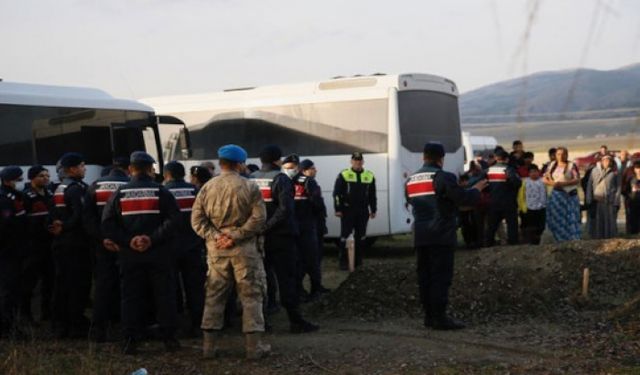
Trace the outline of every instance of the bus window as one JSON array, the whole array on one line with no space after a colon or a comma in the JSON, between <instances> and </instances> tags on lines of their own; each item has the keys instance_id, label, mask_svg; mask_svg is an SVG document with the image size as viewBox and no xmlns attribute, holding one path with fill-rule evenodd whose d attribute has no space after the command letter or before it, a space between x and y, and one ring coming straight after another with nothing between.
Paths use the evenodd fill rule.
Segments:
<instances>
[{"instance_id":1,"label":"bus window","mask_svg":"<svg viewBox=\"0 0 640 375\"><path fill-rule=\"evenodd\" d=\"M46 109L27 106L0 104L0 126L2 135L0 138L0 160L2 165L30 165L34 162L31 125L35 119L46 115Z\"/></svg>"},{"instance_id":2,"label":"bus window","mask_svg":"<svg viewBox=\"0 0 640 375\"><path fill-rule=\"evenodd\" d=\"M242 145L247 151L250 157L256 157L265 144L278 144L285 152L309 155L334 155L349 154L354 151L373 153L387 153L388 103L386 99L371 99L366 100L338 102L301 104L274 107L252 108L244 110L212 112L206 116L211 119L206 123L190 127L191 142L194 160L217 158L216 151L220 146L231 143ZM175 157L181 157L178 152Z\"/></svg>"},{"instance_id":3,"label":"bus window","mask_svg":"<svg viewBox=\"0 0 640 375\"><path fill-rule=\"evenodd\" d=\"M399 91L398 96L399 123L402 145L411 152L422 152L424 144L429 141L441 142L447 152L456 152L461 145L459 111L457 97L443 93L428 91Z\"/></svg>"}]
</instances>

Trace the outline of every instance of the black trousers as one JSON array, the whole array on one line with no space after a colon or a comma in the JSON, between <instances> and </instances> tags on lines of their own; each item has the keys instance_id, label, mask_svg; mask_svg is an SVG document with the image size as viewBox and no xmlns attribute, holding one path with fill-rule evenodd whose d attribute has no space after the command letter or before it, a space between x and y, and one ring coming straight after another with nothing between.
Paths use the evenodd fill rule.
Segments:
<instances>
[{"instance_id":1,"label":"black trousers","mask_svg":"<svg viewBox=\"0 0 640 375\"><path fill-rule=\"evenodd\" d=\"M175 259L176 287L184 290L184 300L186 300L186 305L189 312L192 328L200 328L204 306L204 285L206 277L206 265L202 256L203 248L195 248L184 251L180 251ZM182 297L178 302L181 306L183 302ZM178 293L181 298L183 293Z\"/></svg>"},{"instance_id":2,"label":"black trousers","mask_svg":"<svg viewBox=\"0 0 640 375\"><path fill-rule=\"evenodd\" d=\"M467 248L478 248L481 244L477 226L478 226L477 219L475 214L475 210L470 210L466 211L459 211L459 224L461 228L462 234L465 244Z\"/></svg>"},{"instance_id":3,"label":"black trousers","mask_svg":"<svg viewBox=\"0 0 640 375\"><path fill-rule=\"evenodd\" d=\"M32 308L32 302L34 290L40 282L40 306L41 318L45 320L50 318L54 279L54 266L51 251L51 241L44 241L32 244L31 251L22 264L20 312L22 316L28 319L33 319Z\"/></svg>"},{"instance_id":4,"label":"black trousers","mask_svg":"<svg viewBox=\"0 0 640 375\"><path fill-rule=\"evenodd\" d=\"M315 222L311 221L300 221L300 234L296 239L296 244L299 268L298 277L298 290L300 294L303 290L302 284L305 276L309 274L311 289L311 293L318 292L321 288L321 272L319 262L317 232Z\"/></svg>"},{"instance_id":5,"label":"black trousers","mask_svg":"<svg viewBox=\"0 0 640 375\"><path fill-rule=\"evenodd\" d=\"M96 253L96 259L94 275L95 283L94 288L94 299L92 320L93 325L99 328L105 328L109 322L116 322L120 320L121 301L120 290L120 269L117 253L108 251L99 244Z\"/></svg>"},{"instance_id":6,"label":"black trousers","mask_svg":"<svg viewBox=\"0 0 640 375\"><path fill-rule=\"evenodd\" d=\"M523 223L522 223L524 234L525 240L530 244L536 245L540 244L541 236L545 229L546 223L546 209L542 209L538 210L528 210L523 216Z\"/></svg>"},{"instance_id":7,"label":"black trousers","mask_svg":"<svg viewBox=\"0 0 640 375\"><path fill-rule=\"evenodd\" d=\"M420 297L424 312L426 316L436 318L444 317L448 303L448 292L452 282L454 265L454 250L452 246L433 245L431 246L422 246L416 247L418 280Z\"/></svg>"},{"instance_id":8,"label":"black trousers","mask_svg":"<svg viewBox=\"0 0 640 375\"><path fill-rule=\"evenodd\" d=\"M0 258L0 337L8 335L13 327L17 314L20 295L20 270L21 260L14 258L4 259Z\"/></svg>"},{"instance_id":9,"label":"black trousers","mask_svg":"<svg viewBox=\"0 0 640 375\"><path fill-rule=\"evenodd\" d=\"M507 232L508 244L513 245L518 244L518 220L517 207L512 208L490 209L487 216L488 225L487 227L486 242L487 246L493 246L495 243L495 237L499 224L505 219L507 226Z\"/></svg>"},{"instance_id":10,"label":"black trousers","mask_svg":"<svg viewBox=\"0 0 640 375\"><path fill-rule=\"evenodd\" d=\"M360 266L362 263L363 253L365 252L366 240L366 230L369 217L368 211L360 209L343 210L343 215L341 219L341 226L340 249L339 259L341 266L345 267L348 263L348 257L346 249L346 241L353 231L354 233L355 266Z\"/></svg>"},{"instance_id":11,"label":"black trousers","mask_svg":"<svg viewBox=\"0 0 640 375\"><path fill-rule=\"evenodd\" d=\"M120 264L121 274L122 314L122 321L125 337L135 339L139 338L148 321L148 310L149 292L151 292L152 303L156 317L160 327L163 338L170 338L174 336L177 323L177 319L175 291L175 272L168 261L156 261L152 262L125 262Z\"/></svg>"},{"instance_id":12,"label":"black trousers","mask_svg":"<svg viewBox=\"0 0 640 375\"><path fill-rule=\"evenodd\" d=\"M302 318L298 311L299 306L298 281L297 254L296 255L295 237L291 236L275 235L267 235L265 238L265 264L274 271L277 281L281 304L288 312L290 321L295 322ZM268 284L268 288L273 287Z\"/></svg>"},{"instance_id":13,"label":"black trousers","mask_svg":"<svg viewBox=\"0 0 640 375\"><path fill-rule=\"evenodd\" d=\"M65 246L55 243L52 249L55 269L53 304L53 321L55 329L67 330L71 328L82 329L89 324L83 312L88 305L91 286L92 268L90 251L88 246Z\"/></svg>"}]
</instances>

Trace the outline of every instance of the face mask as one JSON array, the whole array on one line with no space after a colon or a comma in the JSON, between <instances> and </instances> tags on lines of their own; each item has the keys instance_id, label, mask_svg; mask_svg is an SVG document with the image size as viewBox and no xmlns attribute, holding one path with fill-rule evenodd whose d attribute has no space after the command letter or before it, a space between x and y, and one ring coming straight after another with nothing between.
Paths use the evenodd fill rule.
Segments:
<instances>
[{"instance_id":1,"label":"face mask","mask_svg":"<svg viewBox=\"0 0 640 375\"><path fill-rule=\"evenodd\" d=\"M283 171L288 177L292 179L297 173L297 170L295 169L283 169Z\"/></svg>"}]
</instances>

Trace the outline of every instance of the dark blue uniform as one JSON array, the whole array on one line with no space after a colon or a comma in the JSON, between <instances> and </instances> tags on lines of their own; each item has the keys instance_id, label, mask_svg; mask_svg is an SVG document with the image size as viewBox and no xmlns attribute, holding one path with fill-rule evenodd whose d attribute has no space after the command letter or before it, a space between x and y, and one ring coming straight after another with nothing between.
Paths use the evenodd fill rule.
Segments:
<instances>
[{"instance_id":1,"label":"dark blue uniform","mask_svg":"<svg viewBox=\"0 0 640 375\"><path fill-rule=\"evenodd\" d=\"M408 202L412 205L414 220L414 244L417 254L417 268L421 302L425 313L425 323L434 319L445 319L448 301L448 291L453 277L454 251L456 240L458 206L473 206L480 201L480 192L476 190L466 190L459 186L455 175L445 171L435 164L427 164L417 171L409 178L406 184L406 194Z\"/></svg>"},{"instance_id":2,"label":"dark blue uniform","mask_svg":"<svg viewBox=\"0 0 640 375\"><path fill-rule=\"evenodd\" d=\"M517 193L521 185L521 180L513 167L505 164L498 163L488 169L487 176L489 183L488 191L490 197L487 216L487 229L486 238L487 246L493 246L495 242L495 235L500 223L505 219L507 226L508 244L513 245L518 243Z\"/></svg>"},{"instance_id":3,"label":"dark blue uniform","mask_svg":"<svg viewBox=\"0 0 640 375\"><path fill-rule=\"evenodd\" d=\"M84 200L87 186L81 179L65 178L54 192L54 206L50 213L50 221L60 220L63 224L62 232L53 239L52 249L55 271L53 306L53 321L56 332L59 337L65 337L70 333L75 336L84 336L88 327L88 319L83 315L88 303L91 286L91 264L90 241L83 225Z\"/></svg>"},{"instance_id":4,"label":"dark blue uniform","mask_svg":"<svg viewBox=\"0 0 640 375\"><path fill-rule=\"evenodd\" d=\"M175 280L172 264L172 244L175 228L180 219L180 213L175 199L171 193L147 175L139 175L131 178L131 182L120 187L108 201L104 210L102 220L102 229L104 236L116 242L120 248L120 257L122 304L122 319L126 339L134 341L138 339L145 323L147 293L151 290L155 305L156 312L164 340L173 339L176 325L176 315ZM132 238L139 235L148 235L151 240L151 247L142 253L129 248Z\"/></svg>"},{"instance_id":5,"label":"dark blue uniform","mask_svg":"<svg viewBox=\"0 0 640 375\"><path fill-rule=\"evenodd\" d=\"M365 170L357 171L350 168L342 171L337 177L334 187L333 195L335 212L342 212L341 223L340 252L339 257L341 268L346 270L347 264L346 241L352 232L354 232L355 250L355 265L359 267L362 263L362 259L366 244L366 229L370 214L377 212L377 203L375 177L371 171Z\"/></svg>"},{"instance_id":6,"label":"dark blue uniform","mask_svg":"<svg viewBox=\"0 0 640 375\"><path fill-rule=\"evenodd\" d=\"M42 195L29 184L23 191L29 237L29 251L23 263L22 276L22 292L21 315L28 320L33 319L31 307L33 292L37 284L41 282L41 318L45 320L51 317L51 303L54 280L54 268L51 250L52 236L48 231L49 219L49 212L52 208L53 202L53 193L44 187Z\"/></svg>"},{"instance_id":7,"label":"dark blue uniform","mask_svg":"<svg viewBox=\"0 0 640 375\"><path fill-rule=\"evenodd\" d=\"M101 226L102 214L108 200L119 187L128 183L129 179L126 173L118 168L113 168L107 176L100 177L88 189L85 204L84 220L87 231L94 241L95 255L95 285L93 311L93 319L94 338L98 341L103 341L107 323L118 321L120 316L120 282L118 258L118 253L105 249L102 242L105 238L102 232Z\"/></svg>"},{"instance_id":8,"label":"dark blue uniform","mask_svg":"<svg viewBox=\"0 0 640 375\"><path fill-rule=\"evenodd\" d=\"M323 288L321 282L321 272L319 264L317 218L317 212L323 205L322 198L319 194L319 188L314 178L298 173L292 180L294 184L294 200L295 214L299 227L300 232L296 243L298 252L299 266L299 273L298 288L300 292L305 292L301 285L305 275L309 275L311 288L311 295L316 295L321 292Z\"/></svg>"},{"instance_id":9,"label":"dark blue uniform","mask_svg":"<svg viewBox=\"0 0 640 375\"><path fill-rule=\"evenodd\" d=\"M168 182L165 186L174 196L181 212L181 219L178 223L173 247L175 258L174 262L177 280L177 287L180 288L180 278L184 287L187 305L190 315L192 332L199 329L201 323L204 306L204 286L206 275L206 264L204 260L204 241L193 230L191 224L191 213L194 200L197 193L195 186L181 179ZM177 293L180 297L178 303L182 306L182 293Z\"/></svg>"},{"instance_id":10,"label":"dark blue uniform","mask_svg":"<svg viewBox=\"0 0 640 375\"><path fill-rule=\"evenodd\" d=\"M24 208L23 193L3 184L0 188L0 336L8 334L14 327L20 296L20 273L22 260L27 248L25 241L27 231L26 212Z\"/></svg>"}]
</instances>

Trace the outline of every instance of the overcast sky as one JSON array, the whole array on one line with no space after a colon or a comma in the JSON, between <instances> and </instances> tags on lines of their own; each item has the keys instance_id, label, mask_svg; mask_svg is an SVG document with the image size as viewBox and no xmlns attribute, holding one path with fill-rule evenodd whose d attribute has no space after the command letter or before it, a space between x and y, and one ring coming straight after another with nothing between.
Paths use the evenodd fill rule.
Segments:
<instances>
[{"instance_id":1,"label":"overcast sky","mask_svg":"<svg viewBox=\"0 0 640 375\"><path fill-rule=\"evenodd\" d=\"M280 1L212 0L0 0L0 78L9 81L98 87L120 97L133 98L214 91L226 88L319 80L339 75L415 72L443 75L457 82L462 93L493 82L544 70L566 69L581 66L599 69L612 69L640 61L640 0L442 0L388 1L366 0Z\"/></svg>"}]
</instances>

